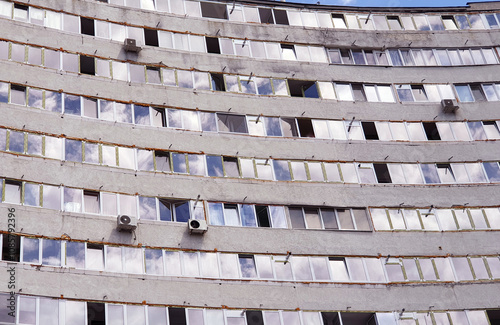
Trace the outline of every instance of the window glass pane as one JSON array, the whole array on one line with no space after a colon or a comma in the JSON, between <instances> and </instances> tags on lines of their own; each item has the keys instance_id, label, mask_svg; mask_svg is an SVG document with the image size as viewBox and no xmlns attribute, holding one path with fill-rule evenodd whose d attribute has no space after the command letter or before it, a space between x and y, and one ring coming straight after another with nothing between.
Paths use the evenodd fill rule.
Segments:
<instances>
[{"instance_id":1,"label":"window glass pane","mask_svg":"<svg viewBox=\"0 0 500 325\"><path fill-rule=\"evenodd\" d=\"M276 279L281 280L293 280L292 272L291 268L291 264L287 262L285 265L286 257L287 256L274 256L273 258L274 262L274 266L276 277Z\"/></svg>"},{"instance_id":2,"label":"window glass pane","mask_svg":"<svg viewBox=\"0 0 500 325\"><path fill-rule=\"evenodd\" d=\"M239 255L239 261L241 273L242 278L256 278L257 276L255 263L254 259L252 255Z\"/></svg>"},{"instance_id":3,"label":"window glass pane","mask_svg":"<svg viewBox=\"0 0 500 325\"><path fill-rule=\"evenodd\" d=\"M163 275L163 260L162 251L158 249L146 249L145 251L146 269L146 274L161 275Z\"/></svg>"},{"instance_id":4,"label":"window glass pane","mask_svg":"<svg viewBox=\"0 0 500 325\"><path fill-rule=\"evenodd\" d=\"M87 245L87 256L86 254L87 262L87 268L93 270L103 270L104 266L103 247L102 245L97 245L93 246Z\"/></svg>"},{"instance_id":5,"label":"window glass pane","mask_svg":"<svg viewBox=\"0 0 500 325\"><path fill-rule=\"evenodd\" d=\"M274 279L272 267L271 260L269 256L261 255L255 255L254 257L259 276L259 278L264 279Z\"/></svg>"},{"instance_id":6,"label":"window glass pane","mask_svg":"<svg viewBox=\"0 0 500 325\"><path fill-rule=\"evenodd\" d=\"M201 274L202 276L211 277L219 277L218 262L216 253L205 253L201 252L200 255L200 260Z\"/></svg>"},{"instance_id":7,"label":"window glass pane","mask_svg":"<svg viewBox=\"0 0 500 325\"><path fill-rule=\"evenodd\" d=\"M124 268L124 272L128 273L139 274L144 273L143 262L144 257L143 256L143 252L141 248L125 247L123 249L123 254L125 263Z\"/></svg>"},{"instance_id":8,"label":"window glass pane","mask_svg":"<svg viewBox=\"0 0 500 325\"><path fill-rule=\"evenodd\" d=\"M316 163L308 162L308 166L310 178L313 181L324 181L324 177L322 168L321 163Z\"/></svg>"},{"instance_id":9,"label":"window glass pane","mask_svg":"<svg viewBox=\"0 0 500 325\"><path fill-rule=\"evenodd\" d=\"M287 87L286 81L281 79L273 79L273 83L274 91L275 95L282 96L287 96L289 95Z\"/></svg>"},{"instance_id":10,"label":"window glass pane","mask_svg":"<svg viewBox=\"0 0 500 325\"><path fill-rule=\"evenodd\" d=\"M455 139L459 141L470 141L470 138L469 133L467 129L467 124L464 122L452 122L451 121L450 126L453 132Z\"/></svg>"},{"instance_id":11,"label":"window glass pane","mask_svg":"<svg viewBox=\"0 0 500 325\"><path fill-rule=\"evenodd\" d=\"M326 280L326 281L330 280L330 275L329 275L327 259L323 257L310 257L310 262L312 266L315 280Z\"/></svg>"},{"instance_id":12,"label":"window glass pane","mask_svg":"<svg viewBox=\"0 0 500 325\"><path fill-rule=\"evenodd\" d=\"M347 267L344 258L331 258L329 259L329 263L332 273L332 280L337 282L346 282L350 281L349 274L347 270Z\"/></svg>"},{"instance_id":13,"label":"window glass pane","mask_svg":"<svg viewBox=\"0 0 500 325\"><path fill-rule=\"evenodd\" d=\"M205 159L204 155L188 154L189 170L190 175L199 175L204 176L206 175L204 159L205 161Z\"/></svg>"},{"instance_id":14,"label":"window glass pane","mask_svg":"<svg viewBox=\"0 0 500 325\"><path fill-rule=\"evenodd\" d=\"M336 209L337 214L340 226L340 229L344 230L349 229L354 229L354 224L352 220L351 213L349 209Z\"/></svg>"},{"instance_id":15,"label":"window glass pane","mask_svg":"<svg viewBox=\"0 0 500 325\"><path fill-rule=\"evenodd\" d=\"M66 266L71 267L83 269L85 266L85 243L75 242L71 242L71 241L66 243Z\"/></svg>"},{"instance_id":16,"label":"window glass pane","mask_svg":"<svg viewBox=\"0 0 500 325\"><path fill-rule=\"evenodd\" d=\"M338 164L340 165L342 173L343 181L347 183L358 183L358 178L357 176L355 167L353 163L342 163Z\"/></svg>"},{"instance_id":17,"label":"window glass pane","mask_svg":"<svg viewBox=\"0 0 500 325\"><path fill-rule=\"evenodd\" d=\"M477 183L487 182L486 178L483 171L482 164L478 163L469 163L465 164L467 171L472 182Z\"/></svg>"},{"instance_id":18,"label":"window glass pane","mask_svg":"<svg viewBox=\"0 0 500 325\"><path fill-rule=\"evenodd\" d=\"M40 186L37 184L25 183L24 186L24 204L26 205L35 206L39 206L40 192Z\"/></svg>"},{"instance_id":19,"label":"window glass pane","mask_svg":"<svg viewBox=\"0 0 500 325\"><path fill-rule=\"evenodd\" d=\"M108 322L105 324L110 325L124 325L123 305L116 305L108 304L107 315Z\"/></svg>"},{"instance_id":20,"label":"window glass pane","mask_svg":"<svg viewBox=\"0 0 500 325\"><path fill-rule=\"evenodd\" d=\"M177 153L172 153L172 157L173 171L177 173L187 173L186 159L185 154Z\"/></svg>"},{"instance_id":21,"label":"window glass pane","mask_svg":"<svg viewBox=\"0 0 500 325\"><path fill-rule=\"evenodd\" d=\"M496 162L489 162L487 163L483 163L483 165L487 175L490 182L500 182L500 168L498 163Z\"/></svg>"},{"instance_id":22,"label":"window glass pane","mask_svg":"<svg viewBox=\"0 0 500 325\"><path fill-rule=\"evenodd\" d=\"M291 162L290 164L291 166L294 180L307 180L307 176L305 168L304 162Z\"/></svg>"},{"instance_id":23,"label":"window glass pane","mask_svg":"<svg viewBox=\"0 0 500 325\"><path fill-rule=\"evenodd\" d=\"M305 281L312 280L312 276L311 269L309 263L309 261L307 257L301 257L293 256L292 259L291 263L294 275L296 280L301 280Z\"/></svg>"},{"instance_id":24,"label":"window glass pane","mask_svg":"<svg viewBox=\"0 0 500 325\"><path fill-rule=\"evenodd\" d=\"M106 247L106 270L112 272L122 272L122 252L121 247L117 247L110 246Z\"/></svg>"},{"instance_id":25,"label":"window glass pane","mask_svg":"<svg viewBox=\"0 0 500 325\"><path fill-rule=\"evenodd\" d=\"M464 257L453 257L452 260L456 275L457 275L457 279L458 281L471 280L473 279L471 271L469 264L468 259Z\"/></svg>"},{"instance_id":26,"label":"window glass pane","mask_svg":"<svg viewBox=\"0 0 500 325\"><path fill-rule=\"evenodd\" d=\"M121 194L119 195L120 209L120 214L128 215L131 216L135 216L137 215L136 208L136 200L135 196L129 195L125 195Z\"/></svg>"},{"instance_id":27,"label":"window glass pane","mask_svg":"<svg viewBox=\"0 0 500 325\"><path fill-rule=\"evenodd\" d=\"M455 278L448 258L435 258L434 261L439 275L440 281L455 281Z\"/></svg>"},{"instance_id":28,"label":"window glass pane","mask_svg":"<svg viewBox=\"0 0 500 325\"><path fill-rule=\"evenodd\" d=\"M438 209L440 210L436 210L436 215L439 221L440 227L443 230L456 230L457 228L454 217L452 213L452 210L448 209Z\"/></svg>"},{"instance_id":29,"label":"window glass pane","mask_svg":"<svg viewBox=\"0 0 500 325\"><path fill-rule=\"evenodd\" d=\"M275 228L288 228L287 222L286 219L285 211L284 207L280 206L269 206L269 208L271 215L272 227Z\"/></svg>"},{"instance_id":30,"label":"window glass pane","mask_svg":"<svg viewBox=\"0 0 500 325\"><path fill-rule=\"evenodd\" d=\"M338 96L338 99L342 101L354 101L353 95L351 91L351 86L348 84L335 84L336 91Z\"/></svg>"},{"instance_id":31,"label":"window glass pane","mask_svg":"<svg viewBox=\"0 0 500 325\"><path fill-rule=\"evenodd\" d=\"M474 101L474 97L473 99L472 94L468 85L455 85L455 88L459 97L460 101L465 102L472 102Z\"/></svg>"},{"instance_id":32,"label":"window glass pane","mask_svg":"<svg viewBox=\"0 0 500 325\"><path fill-rule=\"evenodd\" d=\"M156 199L152 197L147 197L139 196L139 213L140 219L152 220L156 220L157 218L156 205Z\"/></svg>"},{"instance_id":33,"label":"window glass pane","mask_svg":"<svg viewBox=\"0 0 500 325\"><path fill-rule=\"evenodd\" d=\"M25 297L21 296L19 300L19 317L18 322L22 324L26 324L35 325L36 323L36 298Z\"/></svg>"},{"instance_id":34,"label":"window glass pane","mask_svg":"<svg viewBox=\"0 0 500 325\"><path fill-rule=\"evenodd\" d=\"M61 242L57 240L55 240L43 239L42 243L43 247L42 252L42 264L46 265L59 266L61 265Z\"/></svg>"},{"instance_id":35,"label":"window glass pane","mask_svg":"<svg viewBox=\"0 0 500 325\"><path fill-rule=\"evenodd\" d=\"M82 202L82 190L78 189L66 188L64 188L64 211L73 212L81 212Z\"/></svg>"},{"instance_id":36,"label":"window glass pane","mask_svg":"<svg viewBox=\"0 0 500 325\"><path fill-rule=\"evenodd\" d=\"M22 261L27 263L36 264L40 264L39 259L39 239L25 237L23 238L22 251L23 257Z\"/></svg>"},{"instance_id":37,"label":"window glass pane","mask_svg":"<svg viewBox=\"0 0 500 325\"><path fill-rule=\"evenodd\" d=\"M291 177L287 161L275 160L273 160L274 173L275 175L276 180L287 181L291 180Z\"/></svg>"},{"instance_id":38,"label":"window glass pane","mask_svg":"<svg viewBox=\"0 0 500 325\"><path fill-rule=\"evenodd\" d=\"M65 323L67 324L84 325L85 323L86 307L85 302L75 301L66 301L64 302L65 312Z\"/></svg>"},{"instance_id":39,"label":"window glass pane","mask_svg":"<svg viewBox=\"0 0 500 325\"><path fill-rule=\"evenodd\" d=\"M391 229L389 223L387 215L385 209L370 209L370 211L374 226L376 230L389 230Z\"/></svg>"},{"instance_id":40,"label":"window glass pane","mask_svg":"<svg viewBox=\"0 0 500 325\"><path fill-rule=\"evenodd\" d=\"M221 277L224 278L239 278L238 267L238 255L234 254L220 254L219 256L221 268Z\"/></svg>"},{"instance_id":41,"label":"window glass pane","mask_svg":"<svg viewBox=\"0 0 500 325\"><path fill-rule=\"evenodd\" d=\"M437 280L433 264L431 260L432 259L419 259L419 262L423 277L424 280L429 281L433 281Z\"/></svg>"},{"instance_id":42,"label":"window glass pane","mask_svg":"<svg viewBox=\"0 0 500 325\"><path fill-rule=\"evenodd\" d=\"M166 275L172 275L176 276L177 275L181 275L181 270L180 257L179 252L169 251L165 251L165 257Z\"/></svg>"},{"instance_id":43,"label":"window glass pane","mask_svg":"<svg viewBox=\"0 0 500 325\"><path fill-rule=\"evenodd\" d=\"M364 260L367 270L370 282L386 282L386 280L383 268L380 259L372 258L364 258Z\"/></svg>"},{"instance_id":44,"label":"window glass pane","mask_svg":"<svg viewBox=\"0 0 500 325\"><path fill-rule=\"evenodd\" d=\"M247 227L255 227L257 226L256 221L254 207L253 205L246 205L242 204L241 206L240 204L240 210L241 216L242 226Z\"/></svg>"},{"instance_id":45,"label":"window glass pane","mask_svg":"<svg viewBox=\"0 0 500 325\"><path fill-rule=\"evenodd\" d=\"M59 210L61 209L61 200L60 191L59 187L47 185L43 185L43 207L45 208Z\"/></svg>"}]
</instances>

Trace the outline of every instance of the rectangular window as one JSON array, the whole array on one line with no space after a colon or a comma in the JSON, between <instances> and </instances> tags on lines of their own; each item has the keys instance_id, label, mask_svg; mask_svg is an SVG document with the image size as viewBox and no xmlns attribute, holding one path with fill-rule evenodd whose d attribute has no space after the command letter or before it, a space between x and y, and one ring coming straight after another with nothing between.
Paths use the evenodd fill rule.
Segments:
<instances>
[{"instance_id":1,"label":"rectangular window","mask_svg":"<svg viewBox=\"0 0 500 325\"><path fill-rule=\"evenodd\" d=\"M93 75L95 75L95 58L93 57L88 56L80 55L80 72L84 74Z\"/></svg>"},{"instance_id":2,"label":"rectangular window","mask_svg":"<svg viewBox=\"0 0 500 325\"><path fill-rule=\"evenodd\" d=\"M9 234L4 234L2 240L2 254L1 259L4 261L20 262L20 251L21 247L20 242L20 237L18 236L13 235Z\"/></svg>"},{"instance_id":3,"label":"rectangular window","mask_svg":"<svg viewBox=\"0 0 500 325\"><path fill-rule=\"evenodd\" d=\"M95 31L94 20L89 18L84 17L80 17L81 33L82 34L93 36L95 36Z\"/></svg>"},{"instance_id":4,"label":"rectangular window","mask_svg":"<svg viewBox=\"0 0 500 325\"><path fill-rule=\"evenodd\" d=\"M159 31L155 30L144 28L144 33L145 45L153 46L158 47L159 45L158 32Z\"/></svg>"},{"instance_id":5,"label":"rectangular window","mask_svg":"<svg viewBox=\"0 0 500 325\"><path fill-rule=\"evenodd\" d=\"M21 204L22 184L21 182L9 180L5 180L4 201L4 202L9 203L17 204Z\"/></svg>"},{"instance_id":6,"label":"rectangular window","mask_svg":"<svg viewBox=\"0 0 500 325\"><path fill-rule=\"evenodd\" d=\"M224 132L247 133L248 133L247 127L246 120L245 116L241 115L222 114L218 113L217 116L218 121L219 131Z\"/></svg>"},{"instance_id":7,"label":"rectangular window","mask_svg":"<svg viewBox=\"0 0 500 325\"><path fill-rule=\"evenodd\" d=\"M228 17L227 6L224 4L213 3L207 2L200 2L201 6L201 9L202 17L213 18L222 19L226 19L227 21Z\"/></svg>"}]
</instances>

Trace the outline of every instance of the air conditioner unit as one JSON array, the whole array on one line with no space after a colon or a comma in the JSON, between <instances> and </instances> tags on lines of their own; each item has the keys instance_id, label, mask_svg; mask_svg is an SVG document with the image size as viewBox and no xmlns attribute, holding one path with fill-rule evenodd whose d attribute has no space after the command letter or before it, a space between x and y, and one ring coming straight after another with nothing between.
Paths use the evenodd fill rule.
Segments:
<instances>
[{"instance_id":1,"label":"air conditioner unit","mask_svg":"<svg viewBox=\"0 0 500 325\"><path fill-rule=\"evenodd\" d=\"M205 220L189 219L188 224L188 226L190 234L201 234L205 233L208 229L207 224Z\"/></svg>"},{"instance_id":2,"label":"air conditioner unit","mask_svg":"<svg viewBox=\"0 0 500 325\"><path fill-rule=\"evenodd\" d=\"M124 47L125 51L132 52L139 52L141 49L141 47L137 46L136 41L135 39L127 38L124 41Z\"/></svg>"},{"instance_id":3,"label":"air conditioner unit","mask_svg":"<svg viewBox=\"0 0 500 325\"><path fill-rule=\"evenodd\" d=\"M459 108L458 105L457 101L453 99L443 99L441 102L442 107L444 112L449 113L453 113Z\"/></svg>"},{"instance_id":4,"label":"air conditioner unit","mask_svg":"<svg viewBox=\"0 0 500 325\"><path fill-rule=\"evenodd\" d=\"M137 220L135 217L124 215L119 215L117 218L117 227L120 231L124 230L127 231L132 231L136 229L137 227Z\"/></svg>"}]
</instances>

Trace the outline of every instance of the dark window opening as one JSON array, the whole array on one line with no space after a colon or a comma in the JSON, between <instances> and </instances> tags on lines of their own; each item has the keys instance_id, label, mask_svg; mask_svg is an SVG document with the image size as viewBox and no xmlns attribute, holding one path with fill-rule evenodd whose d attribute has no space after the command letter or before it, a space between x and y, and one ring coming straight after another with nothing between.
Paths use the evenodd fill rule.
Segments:
<instances>
[{"instance_id":1,"label":"dark window opening","mask_svg":"<svg viewBox=\"0 0 500 325\"><path fill-rule=\"evenodd\" d=\"M500 325L500 309L495 309L497 310L487 310L487 315L491 325Z\"/></svg>"},{"instance_id":2,"label":"dark window opening","mask_svg":"<svg viewBox=\"0 0 500 325\"><path fill-rule=\"evenodd\" d=\"M226 91L225 83L224 82L224 78L222 74L211 74L212 88L213 90L220 91Z\"/></svg>"},{"instance_id":3,"label":"dark window opening","mask_svg":"<svg viewBox=\"0 0 500 325\"><path fill-rule=\"evenodd\" d=\"M24 92L26 91L26 87L24 86L19 85L11 84L11 91L15 91Z\"/></svg>"},{"instance_id":4,"label":"dark window opening","mask_svg":"<svg viewBox=\"0 0 500 325\"><path fill-rule=\"evenodd\" d=\"M219 40L218 38L210 37L205 37L206 44L207 48L207 53L212 53L219 54L221 53L220 49Z\"/></svg>"},{"instance_id":5,"label":"dark window opening","mask_svg":"<svg viewBox=\"0 0 500 325\"><path fill-rule=\"evenodd\" d=\"M319 98L319 94L316 85L317 84L313 81L295 80L288 80L288 83L290 91L291 96L296 97Z\"/></svg>"},{"instance_id":6,"label":"dark window opening","mask_svg":"<svg viewBox=\"0 0 500 325\"><path fill-rule=\"evenodd\" d=\"M373 164L378 183L392 183L392 178L391 180L390 174L388 168L386 164Z\"/></svg>"},{"instance_id":7,"label":"dark window opening","mask_svg":"<svg viewBox=\"0 0 500 325\"><path fill-rule=\"evenodd\" d=\"M286 25L290 25L289 24L288 18L286 10L282 10L274 9L274 14L276 22L276 24Z\"/></svg>"},{"instance_id":8,"label":"dark window opening","mask_svg":"<svg viewBox=\"0 0 500 325\"><path fill-rule=\"evenodd\" d=\"M20 237L15 235L8 234L4 234L3 236L2 251L2 260L5 261L19 262L20 260Z\"/></svg>"},{"instance_id":9,"label":"dark window opening","mask_svg":"<svg viewBox=\"0 0 500 325\"><path fill-rule=\"evenodd\" d=\"M213 18L224 19L228 19L227 7L225 4L221 4L204 2L200 2L201 6L202 17Z\"/></svg>"},{"instance_id":10,"label":"dark window opening","mask_svg":"<svg viewBox=\"0 0 500 325\"><path fill-rule=\"evenodd\" d=\"M229 177L239 177L238 160L237 158L233 157L223 157L224 168L226 176Z\"/></svg>"},{"instance_id":11,"label":"dark window opening","mask_svg":"<svg viewBox=\"0 0 500 325\"><path fill-rule=\"evenodd\" d=\"M28 9L29 7L25 5L17 4L19 3L14 3L14 8L17 9L28 11Z\"/></svg>"},{"instance_id":12,"label":"dark window opening","mask_svg":"<svg viewBox=\"0 0 500 325\"><path fill-rule=\"evenodd\" d=\"M172 325L185 325L187 324L186 320L185 309L183 308L179 308L169 307L168 310L169 320L169 324Z\"/></svg>"},{"instance_id":13,"label":"dark window opening","mask_svg":"<svg viewBox=\"0 0 500 325\"><path fill-rule=\"evenodd\" d=\"M362 122L362 127L365 135L365 139L368 140L379 140L379 139L375 124L374 122Z\"/></svg>"},{"instance_id":14,"label":"dark window opening","mask_svg":"<svg viewBox=\"0 0 500 325\"><path fill-rule=\"evenodd\" d=\"M158 33L157 30L155 30L144 28L144 32L145 42L146 45L158 47L159 45L158 37Z\"/></svg>"},{"instance_id":15,"label":"dark window opening","mask_svg":"<svg viewBox=\"0 0 500 325\"><path fill-rule=\"evenodd\" d=\"M423 126L428 140L441 140L436 124L433 122L423 122Z\"/></svg>"},{"instance_id":16,"label":"dark window opening","mask_svg":"<svg viewBox=\"0 0 500 325\"><path fill-rule=\"evenodd\" d=\"M262 311L246 311L246 313L247 325L264 325L263 314L262 316Z\"/></svg>"},{"instance_id":17,"label":"dark window opening","mask_svg":"<svg viewBox=\"0 0 500 325\"><path fill-rule=\"evenodd\" d=\"M221 114L217 114L219 130L223 132L247 133L247 126L245 116L241 115Z\"/></svg>"},{"instance_id":18,"label":"dark window opening","mask_svg":"<svg viewBox=\"0 0 500 325\"><path fill-rule=\"evenodd\" d=\"M259 12L261 23L270 24L274 24L274 18L273 20L272 10L268 8L259 8Z\"/></svg>"},{"instance_id":19,"label":"dark window opening","mask_svg":"<svg viewBox=\"0 0 500 325\"><path fill-rule=\"evenodd\" d=\"M81 30L81 34L95 36L95 29L94 20L89 18L81 17L80 16Z\"/></svg>"},{"instance_id":20,"label":"dark window opening","mask_svg":"<svg viewBox=\"0 0 500 325\"><path fill-rule=\"evenodd\" d=\"M170 164L170 156L169 152L156 150L155 152L156 170L160 171L169 172L171 171Z\"/></svg>"},{"instance_id":21,"label":"dark window opening","mask_svg":"<svg viewBox=\"0 0 500 325\"><path fill-rule=\"evenodd\" d=\"M93 75L95 75L95 61L93 57L83 56L85 55L80 55L80 72L84 74Z\"/></svg>"},{"instance_id":22,"label":"dark window opening","mask_svg":"<svg viewBox=\"0 0 500 325\"><path fill-rule=\"evenodd\" d=\"M354 98L355 101L365 102L367 101L363 85L361 84L354 84L353 82L352 87Z\"/></svg>"},{"instance_id":23,"label":"dark window opening","mask_svg":"<svg viewBox=\"0 0 500 325\"><path fill-rule=\"evenodd\" d=\"M87 302L87 313L88 325L105 325L105 304L103 303L97 303Z\"/></svg>"},{"instance_id":24,"label":"dark window opening","mask_svg":"<svg viewBox=\"0 0 500 325\"><path fill-rule=\"evenodd\" d=\"M261 227L270 227L269 215L267 206L259 206L257 205L255 206L257 217L258 226Z\"/></svg>"},{"instance_id":25,"label":"dark window opening","mask_svg":"<svg viewBox=\"0 0 500 325\"><path fill-rule=\"evenodd\" d=\"M377 324L375 318L375 313L357 313L341 312L342 323L344 324L355 325L375 325Z\"/></svg>"},{"instance_id":26,"label":"dark window opening","mask_svg":"<svg viewBox=\"0 0 500 325\"><path fill-rule=\"evenodd\" d=\"M336 312L321 312L323 323L325 325L340 325L340 318L338 313Z\"/></svg>"},{"instance_id":27,"label":"dark window opening","mask_svg":"<svg viewBox=\"0 0 500 325\"><path fill-rule=\"evenodd\" d=\"M297 119L299 131L300 133L300 137L309 137L314 138L315 136L313 128L312 121L309 119Z\"/></svg>"}]
</instances>

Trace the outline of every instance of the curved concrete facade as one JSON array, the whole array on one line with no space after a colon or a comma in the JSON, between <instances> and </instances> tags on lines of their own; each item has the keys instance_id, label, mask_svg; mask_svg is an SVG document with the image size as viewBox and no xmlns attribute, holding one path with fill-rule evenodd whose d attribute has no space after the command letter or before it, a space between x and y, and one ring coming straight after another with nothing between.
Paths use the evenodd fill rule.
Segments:
<instances>
[{"instance_id":1,"label":"curved concrete facade","mask_svg":"<svg viewBox=\"0 0 500 325\"><path fill-rule=\"evenodd\" d=\"M0 324L167 324L150 311L158 307L170 324L208 325L433 324L497 324L499 320L500 261L498 244L500 240L500 77L500 1L449 8L361 8L297 4L265 1L207 2L169 0L170 9L180 3L188 10L184 16L163 10L166 0L118 1L1 0L0 5L0 152L2 259L0 263L0 292L3 297L15 296L15 320L0 306ZM203 72L209 88L180 85L183 72ZM388 56L388 64L355 64L353 55L367 56L373 52ZM137 229L131 233L117 229L116 216L129 213L137 222ZM274 80L269 94L259 89L246 95L245 87L257 79ZM190 234L186 219L205 219L209 227L205 234ZM272 11L274 20L287 18L287 24L269 24L250 21L250 12L263 19ZM126 51L122 40L127 34L141 43L140 53ZM414 51L428 50L438 61L419 65ZM373 99L370 90L385 86L392 99ZM445 113L441 100L452 99L459 110ZM234 44L234 54L216 54L218 47ZM52 52L61 60L55 69L47 63ZM342 64L334 63L329 49L342 54ZM145 80L159 71L163 74L156 85ZM398 139L396 126L408 131L409 139ZM279 49L279 59L270 58L271 42ZM58 312L44 310L49 301L57 301ZM325 62L312 62L313 53L323 53ZM175 69L174 85L168 85L166 75ZM145 308L136 320L130 306ZM95 75L101 62L110 75ZM239 55L247 43L253 52L251 56ZM258 43L266 48L264 57L256 56ZM353 100L342 99L342 89L349 89ZM382 131L390 129L393 138L382 140ZM296 131L284 132L290 118ZM361 130L357 139L349 133L355 126ZM240 10L246 14L239 22L233 17ZM291 26L298 16L306 26ZM432 23L419 29L418 18ZM279 80L284 80L284 93L278 93ZM305 47L309 60L297 56ZM125 77L116 77L126 62ZM121 317L112 311L124 305ZM173 45L164 44L166 37L173 37ZM194 112L194 128L187 115ZM332 89L334 100L322 89ZM424 138L413 138L417 128ZM9 286L13 269L15 288ZM229 82L239 75L234 89ZM205 127L203 115L212 118ZM459 128L467 137L459 140ZM331 135L321 139L320 131Z\"/></svg>"}]
</instances>

